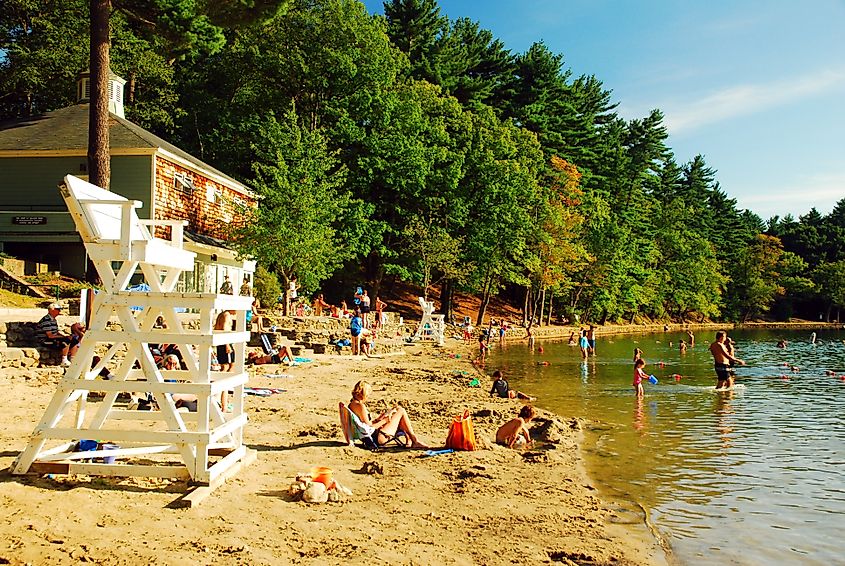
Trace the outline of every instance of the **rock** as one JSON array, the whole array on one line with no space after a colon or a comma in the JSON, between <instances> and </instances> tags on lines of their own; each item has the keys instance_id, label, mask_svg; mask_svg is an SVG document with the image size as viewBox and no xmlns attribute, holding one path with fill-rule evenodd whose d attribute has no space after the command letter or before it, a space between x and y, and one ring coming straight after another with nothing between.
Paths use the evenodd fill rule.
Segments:
<instances>
[{"instance_id":1,"label":"rock","mask_svg":"<svg viewBox=\"0 0 845 566\"><path fill-rule=\"evenodd\" d=\"M289 486L288 491L289 495L295 500L299 500L301 498L307 487L307 483L303 481L296 481Z\"/></svg>"},{"instance_id":2,"label":"rock","mask_svg":"<svg viewBox=\"0 0 845 566\"><path fill-rule=\"evenodd\" d=\"M328 501L328 493L324 484L317 482L311 482L307 487L303 493L302 496L303 501L310 503L324 503Z\"/></svg>"},{"instance_id":3,"label":"rock","mask_svg":"<svg viewBox=\"0 0 845 566\"><path fill-rule=\"evenodd\" d=\"M361 473L372 475L384 475L384 467L381 463L373 461L365 462L360 470Z\"/></svg>"},{"instance_id":4,"label":"rock","mask_svg":"<svg viewBox=\"0 0 845 566\"><path fill-rule=\"evenodd\" d=\"M339 492L341 494L348 497L353 495L353 493L350 489L346 487L341 485L340 483L335 480L334 489L335 490Z\"/></svg>"}]
</instances>

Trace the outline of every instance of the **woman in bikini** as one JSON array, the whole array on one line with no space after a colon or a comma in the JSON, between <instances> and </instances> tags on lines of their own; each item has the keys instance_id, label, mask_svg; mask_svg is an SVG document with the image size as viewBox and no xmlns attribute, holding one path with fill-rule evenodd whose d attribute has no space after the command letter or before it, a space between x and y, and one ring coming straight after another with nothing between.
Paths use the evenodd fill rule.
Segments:
<instances>
[{"instance_id":1,"label":"woman in bikini","mask_svg":"<svg viewBox=\"0 0 845 566\"><path fill-rule=\"evenodd\" d=\"M421 449L428 449L428 446L420 442L413 429L406 411L402 406L395 406L372 419L365 403L371 393L372 389L369 383L365 381L358 381L352 391L352 398L348 407L363 423L375 429L372 437L373 441L380 445L395 435L398 431L402 431L411 442L410 448Z\"/></svg>"}]
</instances>

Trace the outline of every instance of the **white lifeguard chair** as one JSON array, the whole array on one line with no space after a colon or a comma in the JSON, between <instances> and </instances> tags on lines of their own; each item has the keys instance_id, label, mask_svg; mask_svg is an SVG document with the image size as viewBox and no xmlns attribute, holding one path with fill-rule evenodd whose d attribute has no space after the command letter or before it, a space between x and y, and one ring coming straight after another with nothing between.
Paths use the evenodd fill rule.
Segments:
<instances>
[{"instance_id":1,"label":"white lifeguard chair","mask_svg":"<svg viewBox=\"0 0 845 566\"><path fill-rule=\"evenodd\" d=\"M432 314L435 309L433 301L426 301L424 297L419 297L419 302L422 309L422 317L413 340L430 341L436 341L439 347L444 345L445 331L445 315L439 314Z\"/></svg>"},{"instance_id":2,"label":"white lifeguard chair","mask_svg":"<svg viewBox=\"0 0 845 566\"><path fill-rule=\"evenodd\" d=\"M251 308L252 297L173 292L182 272L194 270L194 253L183 249L182 232L185 221L141 221L134 210L141 205L69 175L59 189L105 288L94 297L90 327L45 412L31 436L28 445L12 465L12 474L41 473L155 477L187 479L197 485L214 487L255 456L243 444L243 429L247 421L243 403L243 389L249 377L244 368L245 346L250 337L244 313ZM148 344L177 344L188 370L165 370L157 368ZM217 345L232 344L236 358L231 372L211 371L211 356ZM119 401L120 393L145 392L153 396L160 410L138 411ZM197 401L196 412L183 413L176 409L173 394L195 394ZM189 308L199 313L198 330L186 330L177 315L177 308ZM213 330L218 311L234 310L235 330ZM128 292L129 280L139 267L150 287L150 292ZM111 451L73 451L83 438L110 444ZM99 363L91 367L97 344L108 346ZM102 367L112 366L113 380L96 380ZM155 226L170 227L170 239L155 238ZM230 409L217 403L227 391L234 391ZM106 392L101 400L88 400L90 391ZM166 328L154 327L159 315L166 323ZM114 315L122 328L108 325ZM125 357L119 361L114 355L125 350ZM132 307L142 307L133 315Z\"/></svg>"}]
</instances>

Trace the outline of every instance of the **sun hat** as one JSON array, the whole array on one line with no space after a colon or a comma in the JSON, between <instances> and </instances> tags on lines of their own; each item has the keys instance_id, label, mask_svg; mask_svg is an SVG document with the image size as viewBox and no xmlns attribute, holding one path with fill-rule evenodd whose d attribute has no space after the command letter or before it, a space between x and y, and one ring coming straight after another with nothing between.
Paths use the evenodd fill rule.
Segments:
<instances>
[{"instance_id":1,"label":"sun hat","mask_svg":"<svg viewBox=\"0 0 845 566\"><path fill-rule=\"evenodd\" d=\"M52 303L51 305L50 303L49 309L54 310L61 310L63 309L63 305L60 303Z\"/></svg>"}]
</instances>

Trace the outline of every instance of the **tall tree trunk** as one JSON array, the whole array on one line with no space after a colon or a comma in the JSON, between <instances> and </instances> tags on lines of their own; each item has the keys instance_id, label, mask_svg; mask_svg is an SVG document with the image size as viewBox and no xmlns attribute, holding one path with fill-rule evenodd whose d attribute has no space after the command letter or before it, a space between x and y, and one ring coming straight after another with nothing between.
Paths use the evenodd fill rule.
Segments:
<instances>
[{"instance_id":1,"label":"tall tree trunk","mask_svg":"<svg viewBox=\"0 0 845 566\"><path fill-rule=\"evenodd\" d=\"M547 318L547 326L551 326L551 324L553 313L553 307L552 309L553 301L553 296L554 298L553 292L549 291L549 304Z\"/></svg>"},{"instance_id":2,"label":"tall tree trunk","mask_svg":"<svg viewBox=\"0 0 845 566\"><path fill-rule=\"evenodd\" d=\"M381 295L381 289L385 273L384 270L383 264L379 264L375 271L373 279L370 286L369 294L373 300ZM375 304L373 304L373 308L375 308Z\"/></svg>"},{"instance_id":3,"label":"tall tree trunk","mask_svg":"<svg viewBox=\"0 0 845 566\"><path fill-rule=\"evenodd\" d=\"M530 296L531 286L527 285L525 289L525 295L523 307L522 311L523 311L522 325L528 328L529 314L528 312L530 303Z\"/></svg>"},{"instance_id":4,"label":"tall tree trunk","mask_svg":"<svg viewBox=\"0 0 845 566\"><path fill-rule=\"evenodd\" d=\"M545 302L546 290L544 286L540 292L540 309L538 323L539 326L543 326L543 322L545 307Z\"/></svg>"},{"instance_id":5,"label":"tall tree trunk","mask_svg":"<svg viewBox=\"0 0 845 566\"><path fill-rule=\"evenodd\" d=\"M447 322L452 320L454 286L453 279L445 279L441 285L440 301L441 311L445 316Z\"/></svg>"},{"instance_id":6,"label":"tall tree trunk","mask_svg":"<svg viewBox=\"0 0 845 566\"><path fill-rule=\"evenodd\" d=\"M90 0L90 78L91 82L89 115L88 160L89 181L95 185L108 189L110 182L108 86L110 67L110 29L109 20L111 9L111 0Z\"/></svg>"},{"instance_id":7,"label":"tall tree trunk","mask_svg":"<svg viewBox=\"0 0 845 566\"><path fill-rule=\"evenodd\" d=\"M490 292L492 276L491 277L489 269L485 277L482 293L482 298L476 322L476 327L480 328L483 324L484 318L490 299Z\"/></svg>"}]
</instances>

